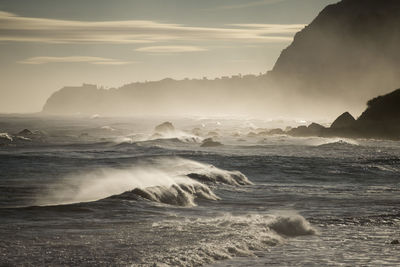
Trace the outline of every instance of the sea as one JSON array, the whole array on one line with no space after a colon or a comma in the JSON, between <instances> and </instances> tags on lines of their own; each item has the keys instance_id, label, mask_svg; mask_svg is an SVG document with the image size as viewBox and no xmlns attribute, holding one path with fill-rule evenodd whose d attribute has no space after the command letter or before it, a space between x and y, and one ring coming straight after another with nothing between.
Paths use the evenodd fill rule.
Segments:
<instances>
[{"instance_id":1,"label":"sea","mask_svg":"<svg viewBox=\"0 0 400 267\"><path fill-rule=\"evenodd\" d=\"M268 135L267 129L286 126L288 122L245 118L210 118L202 117L184 118L107 118L99 116L54 117L35 115L1 115L0 120L0 266L400 266L400 245L395 241L400 239L400 142L393 141ZM174 127L156 131L155 126L169 120ZM203 145L206 138L213 138L213 146Z\"/></svg>"}]
</instances>

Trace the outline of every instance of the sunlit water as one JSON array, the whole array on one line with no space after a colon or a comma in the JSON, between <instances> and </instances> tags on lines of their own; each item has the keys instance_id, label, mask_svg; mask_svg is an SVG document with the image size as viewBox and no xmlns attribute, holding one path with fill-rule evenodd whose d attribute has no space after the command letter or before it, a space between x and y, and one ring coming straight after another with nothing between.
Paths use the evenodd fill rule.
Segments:
<instances>
[{"instance_id":1,"label":"sunlit water","mask_svg":"<svg viewBox=\"0 0 400 267\"><path fill-rule=\"evenodd\" d=\"M158 121L111 119L80 120L27 118L1 118L0 128L3 142L0 150L0 265L25 266L66 265L70 266L87 265L109 266L116 265L147 265L194 266L201 265L238 266L395 266L400 264L399 245L389 244L395 239L399 239L400 213L400 146L399 142L311 138L275 137L247 134L258 130L249 128L249 121L182 120L177 122L178 131L162 136L154 136L152 130ZM217 140L225 145L220 147L200 147L201 140L210 132L218 133ZM42 131L40 138L36 136L20 138L13 134L25 128ZM204 136L198 138L190 131L198 127Z\"/></svg>"}]
</instances>

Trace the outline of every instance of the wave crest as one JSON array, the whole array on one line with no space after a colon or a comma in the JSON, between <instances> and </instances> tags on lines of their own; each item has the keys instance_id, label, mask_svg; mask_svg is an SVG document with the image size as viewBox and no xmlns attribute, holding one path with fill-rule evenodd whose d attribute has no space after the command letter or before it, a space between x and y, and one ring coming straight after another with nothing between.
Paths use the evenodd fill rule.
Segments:
<instances>
[{"instance_id":1,"label":"wave crest","mask_svg":"<svg viewBox=\"0 0 400 267\"><path fill-rule=\"evenodd\" d=\"M109 198L126 199L133 199L137 200L140 198L155 202L179 206L195 206L194 199L197 198L212 200L220 200L207 186L200 184L177 184L170 187L161 186L157 186L145 188L136 188L130 191L123 193L119 195L112 196Z\"/></svg>"},{"instance_id":2,"label":"wave crest","mask_svg":"<svg viewBox=\"0 0 400 267\"><path fill-rule=\"evenodd\" d=\"M178 158L168 159L163 158L137 164L129 169L101 169L79 174L71 175L64 178L62 182L52 186L48 193L38 198L36 205L54 205L71 204L85 202L90 202L108 198L133 199L137 200L141 198L160 203L183 206L191 206L195 205L194 199L198 198L210 200L217 200L219 199L206 184L200 183L205 181L212 184L223 183L236 186L250 184L252 183L241 172L223 170L210 165L188 160Z\"/></svg>"}]
</instances>

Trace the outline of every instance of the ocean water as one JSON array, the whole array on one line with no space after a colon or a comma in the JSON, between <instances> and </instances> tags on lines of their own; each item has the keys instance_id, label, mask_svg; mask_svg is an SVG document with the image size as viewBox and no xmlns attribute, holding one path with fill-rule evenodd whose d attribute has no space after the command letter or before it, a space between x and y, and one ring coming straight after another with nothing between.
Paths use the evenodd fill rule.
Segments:
<instances>
[{"instance_id":1,"label":"ocean water","mask_svg":"<svg viewBox=\"0 0 400 267\"><path fill-rule=\"evenodd\" d=\"M262 135L263 129L274 125L269 122L240 119L211 119L199 118L174 120L175 131L154 135L154 127L163 119L105 118L57 118L2 116L0 122L0 266L265 266L400 266L399 245L391 244L393 240L400 239L400 143L391 141L308 138ZM224 145L217 147L200 147L202 140L211 136ZM27 127L32 133L18 133Z\"/></svg>"}]
</instances>

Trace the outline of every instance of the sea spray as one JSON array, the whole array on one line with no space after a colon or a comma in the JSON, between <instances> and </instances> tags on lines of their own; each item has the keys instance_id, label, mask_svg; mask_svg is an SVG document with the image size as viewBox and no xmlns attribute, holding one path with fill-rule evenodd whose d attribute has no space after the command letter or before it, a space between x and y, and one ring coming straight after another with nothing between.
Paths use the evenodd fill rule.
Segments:
<instances>
[{"instance_id":1,"label":"sea spray","mask_svg":"<svg viewBox=\"0 0 400 267\"><path fill-rule=\"evenodd\" d=\"M199 198L211 200L217 200L219 199L206 184L201 183L204 179L208 183L223 183L236 186L241 185L251 184L247 177L239 172L228 171L217 168L213 166L193 161L177 158L160 158L147 162L141 162L130 168L123 169L107 168L98 169L83 173L71 174L66 177L59 183L51 186L47 193L38 197L36 205L56 205L95 201L113 196L115 198L144 199L167 204L183 206L191 206L195 205L194 199Z\"/></svg>"}]
</instances>

